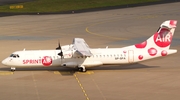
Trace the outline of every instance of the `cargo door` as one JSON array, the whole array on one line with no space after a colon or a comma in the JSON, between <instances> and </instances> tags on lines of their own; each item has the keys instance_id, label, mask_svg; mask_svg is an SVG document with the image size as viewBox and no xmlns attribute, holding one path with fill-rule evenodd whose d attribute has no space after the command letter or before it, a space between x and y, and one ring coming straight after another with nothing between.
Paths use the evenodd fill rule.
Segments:
<instances>
[{"instance_id":1,"label":"cargo door","mask_svg":"<svg viewBox=\"0 0 180 100\"><path fill-rule=\"evenodd\" d=\"M133 50L129 50L128 53L128 59L129 63L133 63L134 61L134 51Z\"/></svg>"}]
</instances>

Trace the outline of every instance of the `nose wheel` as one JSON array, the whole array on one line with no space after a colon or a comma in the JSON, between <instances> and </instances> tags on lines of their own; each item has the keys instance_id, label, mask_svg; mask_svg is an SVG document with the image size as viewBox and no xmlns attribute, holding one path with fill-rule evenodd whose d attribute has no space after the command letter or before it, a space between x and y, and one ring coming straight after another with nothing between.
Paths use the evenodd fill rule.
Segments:
<instances>
[{"instance_id":1,"label":"nose wheel","mask_svg":"<svg viewBox=\"0 0 180 100\"><path fill-rule=\"evenodd\" d=\"M10 71L11 70L13 72L17 69L15 67L11 67Z\"/></svg>"}]
</instances>

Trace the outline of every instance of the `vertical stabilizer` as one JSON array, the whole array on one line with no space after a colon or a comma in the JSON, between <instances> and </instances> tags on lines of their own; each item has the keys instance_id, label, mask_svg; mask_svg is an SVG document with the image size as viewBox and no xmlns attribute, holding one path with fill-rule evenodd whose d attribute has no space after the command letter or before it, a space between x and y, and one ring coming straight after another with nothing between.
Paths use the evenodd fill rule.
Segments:
<instances>
[{"instance_id":1,"label":"vertical stabilizer","mask_svg":"<svg viewBox=\"0 0 180 100\"><path fill-rule=\"evenodd\" d=\"M135 48L150 48L152 47L158 49L168 50L171 44L174 33L177 23L177 21L175 20L170 20L163 22L160 26L156 33L154 34L148 39L142 43L134 45L137 47Z\"/></svg>"}]
</instances>

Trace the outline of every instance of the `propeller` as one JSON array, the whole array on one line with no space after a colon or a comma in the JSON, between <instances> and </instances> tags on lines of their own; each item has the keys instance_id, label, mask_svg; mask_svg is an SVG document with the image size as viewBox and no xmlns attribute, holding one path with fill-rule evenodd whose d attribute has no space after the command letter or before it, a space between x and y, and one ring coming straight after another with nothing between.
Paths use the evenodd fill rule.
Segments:
<instances>
[{"instance_id":1,"label":"propeller","mask_svg":"<svg viewBox=\"0 0 180 100\"><path fill-rule=\"evenodd\" d=\"M59 57L60 55L62 60L64 58L61 46L60 47L60 42L58 40L58 48L57 46L56 50L60 50L60 52L58 53Z\"/></svg>"}]
</instances>

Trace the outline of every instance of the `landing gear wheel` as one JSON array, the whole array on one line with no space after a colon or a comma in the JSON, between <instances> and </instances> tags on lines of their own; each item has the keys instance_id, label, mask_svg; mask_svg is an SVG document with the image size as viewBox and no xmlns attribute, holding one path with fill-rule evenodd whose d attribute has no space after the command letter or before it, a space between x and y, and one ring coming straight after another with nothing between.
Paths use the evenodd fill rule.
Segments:
<instances>
[{"instance_id":1,"label":"landing gear wheel","mask_svg":"<svg viewBox=\"0 0 180 100\"><path fill-rule=\"evenodd\" d=\"M15 67L11 67L11 71L13 72L17 69Z\"/></svg>"},{"instance_id":2,"label":"landing gear wheel","mask_svg":"<svg viewBox=\"0 0 180 100\"><path fill-rule=\"evenodd\" d=\"M83 68L78 68L78 71L81 72L82 72Z\"/></svg>"},{"instance_id":3,"label":"landing gear wheel","mask_svg":"<svg viewBox=\"0 0 180 100\"><path fill-rule=\"evenodd\" d=\"M84 66L80 66L79 68L78 66L78 70L81 72L86 72L86 70Z\"/></svg>"}]
</instances>

